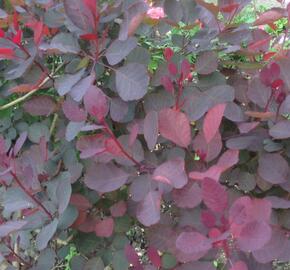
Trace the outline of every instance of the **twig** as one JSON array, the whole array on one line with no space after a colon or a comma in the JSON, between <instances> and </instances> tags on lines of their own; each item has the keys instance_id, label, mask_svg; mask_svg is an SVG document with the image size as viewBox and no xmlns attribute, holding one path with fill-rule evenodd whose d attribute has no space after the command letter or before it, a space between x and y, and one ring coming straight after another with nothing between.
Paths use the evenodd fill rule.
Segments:
<instances>
[{"instance_id":1,"label":"twig","mask_svg":"<svg viewBox=\"0 0 290 270\"><path fill-rule=\"evenodd\" d=\"M55 128L56 127L56 123L58 119L58 115L59 114L55 113L51 124L49 132L50 136L52 135Z\"/></svg>"},{"instance_id":2,"label":"twig","mask_svg":"<svg viewBox=\"0 0 290 270\"><path fill-rule=\"evenodd\" d=\"M14 257L18 259L18 263L19 262L26 266L31 267L31 264L27 262L21 257L16 253L15 252L9 245L6 245L6 246L13 255Z\"/></svg>"},{"instance_id":3,"label":"twig","mask_svg":"<svg viewBox=\"0 0 290 270\"><path fill-rule=\"evenodd\" d=\"M125 150L121 144L117 139L104 119L101 123L105 128L105 130L110 136L114 141L122 153L131 161L137 166L140 168L142 168L143 167L141 163L136 160Z\"/></svg>"},{"instance_id":4,"label":"twig","mask_svg":"<svg viewBox=\"0 0 290 270\"><path fill-rule=\"evenodd\" d=\"M62 63L61 65L57 67L54 73L48 76L39 84L36 87L26 94L4 105L0 106L0 111L3 110L7 109L14 106L30 97L31 96L36 92L49 81L54 74L62 68L65 64L66 63Z\"/></svg>"},{"instance_id":5,"label":"twig","mask_svg":"<svg viewBox=\"0 0 290 270\"><path fill-rule=\"evenodd\" d=\"M51 220L53 220L53 216L52 215L44 205L32 194L29 191L22 183L18 177L15 173L11 171L10 173L13 177L16 182L23 191L38 205L46 214Z\"/></svg>"}]
</instances>

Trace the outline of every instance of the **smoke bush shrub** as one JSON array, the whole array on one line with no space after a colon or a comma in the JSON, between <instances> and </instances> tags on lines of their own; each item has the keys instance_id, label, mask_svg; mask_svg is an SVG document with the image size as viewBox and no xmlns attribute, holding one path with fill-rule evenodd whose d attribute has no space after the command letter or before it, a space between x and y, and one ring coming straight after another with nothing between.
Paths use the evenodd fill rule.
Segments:
<instances>
[{"instance_id":1,"label":"smoke bush shrub","mask_svg":"<svg viewBox=\"0 0 290 270\"><path fill-rule=\"evenodd\" d=\"M290 61L288 49L288 24L279 36L276 31L264 31L269 27L275 30L279 19L289 20L290 7L276 7L259 14L252 24L235 23L235 19L245 7L253 4L248 0L219 0L217 5L200 0L169 0L147 3L142 0L97 1L93 0L5 0L0 11L0 69L2 74L0 98L0 200L1 204L0 235L0 257L1 269L64 269L65 259L73 246L75 255L70 262L71 269L169 269L184 270L189 269L208 270L215 269L214 262L225 269L238 270L272 269L273 260L285 262L290 260L290 203L289 199L290 185L289 161L290 157ZM152 55L159 57L158 67L152 65ZM140 231L142 240L135 239L133 231Z\"/></svg>"}]
</instances>

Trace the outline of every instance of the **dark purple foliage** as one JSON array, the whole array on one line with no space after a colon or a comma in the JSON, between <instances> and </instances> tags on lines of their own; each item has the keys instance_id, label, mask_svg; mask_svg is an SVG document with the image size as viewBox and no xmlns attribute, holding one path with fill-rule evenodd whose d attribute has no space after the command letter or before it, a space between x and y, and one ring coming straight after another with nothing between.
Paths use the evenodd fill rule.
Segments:
<instances>
[{"instance_id":1,"label":"dark purple foliage","mask_svg":"<svg viewBox=\"0 0 290 270\"><path fill-rule=\"evenodd\" d=\"M236 17L251 1L221 0L215 5L202 0L131 1L55 0L10 0L0 2L0 70L1 77L0 110L0 265L8 269L46 270L60 268L73 245L78 253L69 261L71 269L104 269L108 266L116 270L138 270L177 269L214 270L213 261L223 261L221 268L231 270L248 270L271 269L271 263L276 260L286 262L290 260L289 222L290 100L290 61L287 43L288 25L282 35L268 31L269 26L275 30L277 20L283 18L290 19L290 5L273 8L259 14L253 24L236 24Z\"/></svg>"}]
</instances>

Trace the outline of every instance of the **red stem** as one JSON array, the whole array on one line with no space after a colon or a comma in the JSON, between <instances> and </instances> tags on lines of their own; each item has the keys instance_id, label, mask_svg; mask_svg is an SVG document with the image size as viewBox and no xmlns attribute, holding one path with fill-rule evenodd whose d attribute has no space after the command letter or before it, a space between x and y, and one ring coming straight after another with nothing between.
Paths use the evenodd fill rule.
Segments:
<instances>
[{"instance_id":1,"label":"red stem","mask_svg":"<svg viewBox=\"0 0 290 270\"><path fill-rule=\"evenodd\" d=\"M31 264L27 262L21 257L16 253L15 252L9 245L6 245L6 246L10 251L13 255L15 257L19 260L19 262L27 266L27 267L31 267L32 266Z\"/></svg>"},{"instance_id":2,"label":"red stem","mask_svg":"<svg viewBox=\"0 0 290 270\"><path fill-rule=\"evenodd\" d=\"M104 125L106 131L114 141L124 155L130 160L137 166L140 168L142 168L143 167L141 163L136 160L127 152L126 151L117 139L104 119L103 121L102 119L101 124Z\"/></svg>"},{"instance_id":3,"label":"red stem","mask_svg":"<svg viewBox=\"0 0 290 270\"><path fill-rule=\"evenodd\" d=\"M10 172L10 173L14 178L14 179L21 189L36 203L46 214L51 220L53 220L53 216L52 215L42 203L30 193L30 191L23 185L18 177L14 172Z\"/></svg>"},{"instance_id":4,"label":"red stem","mask_svg":"<svg viewBox=\"0 0 290 270\"><path fill-rule=\"evenodd\" d=\"M181 77L178 83L179 87L178 86L178 91L176 101L175 107L177 111L178 110L180 109L179 102L180 104L180 98L182 94L183 90L183 86L181 81Z\"/></svg>"}]
</instances>

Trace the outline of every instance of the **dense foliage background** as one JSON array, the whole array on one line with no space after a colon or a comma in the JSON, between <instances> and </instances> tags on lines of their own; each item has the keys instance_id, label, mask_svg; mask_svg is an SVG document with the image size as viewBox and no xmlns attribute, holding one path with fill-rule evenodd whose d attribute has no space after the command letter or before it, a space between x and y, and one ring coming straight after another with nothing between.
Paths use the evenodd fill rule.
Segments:
<instances>
[{"instance_id":1,"label":"dense foliage background","mask_svg":"<svg viewBox=\"0 0 290 270\"><path fill-rule=\"evenodd\" d=\"M61 269L110 270L142 269L211 270L218 269L241 270L268 270L290 260L290 169L290 78L289 33L290 5L277 1L278 6L270 9L249 0L220 0L215 3L209 3L203 0L167 0L161 1L125 0L108 1L86 0L5 0L0 3L0 210L0 269L21 269L38 270Z\"/></svg>"}]
</instances>

